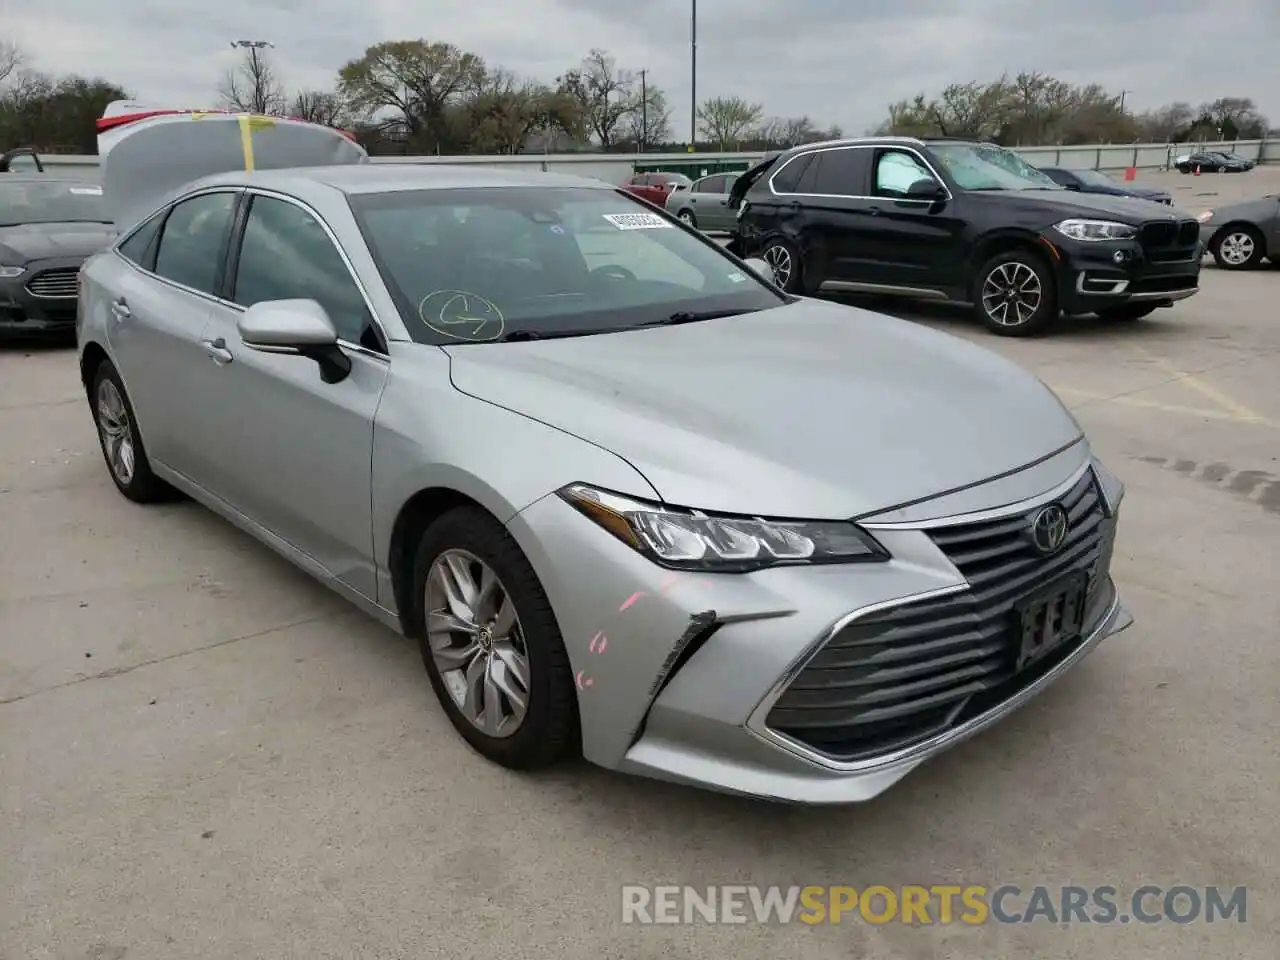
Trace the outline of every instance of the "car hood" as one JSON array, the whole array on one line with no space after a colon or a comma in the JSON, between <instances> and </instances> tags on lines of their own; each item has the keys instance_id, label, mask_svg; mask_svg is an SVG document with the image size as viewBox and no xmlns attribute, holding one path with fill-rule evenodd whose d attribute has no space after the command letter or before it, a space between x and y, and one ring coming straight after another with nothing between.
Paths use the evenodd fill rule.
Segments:
<instances>
[{"instance_id":1,"label":"car hood","mask_svg":"<svg viewBox=\"0 0 1280 960\"><path fill-rule=\"evenodd\" d=\"M1013 190L1009 191L972 191L969 196L1005 203L1015 203L1022 209L1029 212L1043 209L1047 219L1064 219L1070 217L1102 217L1136 225L1155 219L1168 218L1171 212L1168 206L1137 197L1111 194L1048 190Z\"/></svg>"},{"instance_id":2,"label":"car hood","mask_svg":"<svg viewBox=\"0 0 1280 960\"><path fill-rule=\"evenodd\" d=\"M458 390L559 428L624 457L643 474L666 502L710 510L780 517L843 518L867 515L978 483L1028 465L1076 442L1081 436L1079 426L1054 395L1030 373L987 350L909 322L842 305L805 300L757 313L672 327L545 341L447 346L453 383Z\"/></svg>"},{"instance_id":3,"label":"car hood","mask_svg":"<svg viewBox=\"0 0 1280 960\"><path fill-rule=\"evenodd\" d=\"M34 224L0 228L0 261L12 264L21 264L43 259L86 257L101 250L110 244L117 235L113 225L71 222Z\"/></svg>"}]
</instances>

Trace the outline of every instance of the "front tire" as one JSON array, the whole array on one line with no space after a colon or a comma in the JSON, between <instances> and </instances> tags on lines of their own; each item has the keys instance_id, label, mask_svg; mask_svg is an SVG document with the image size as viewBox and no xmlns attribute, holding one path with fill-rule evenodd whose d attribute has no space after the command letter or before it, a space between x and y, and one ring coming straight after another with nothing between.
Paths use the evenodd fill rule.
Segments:
<instances>
[{"instance_id":1,"label":"front tire","mask_svg":"<svg viewBox=\"0 0 1280 960\"><path fill-rule=\"evenodd\" d=\"M798 252L793 245L782 239L774 237L767 241L761 251L761 257L773 268L777 286L789 293L800 293L803 281L803 266Z\"/></svg>"},{"instance_id":2,"label":"front tire","mask_svg":"<svg viewBox=\"0 0 1280 960\"><path fill-rule=\"evenodd\" d=\"M511 536L498 521L477 506L451 509L428 527L419 544L414 567L412 620L429 680L454 729L480 754L504 767L529 770L551 765L579 747L576 695L569 661L554 614L533 569Z\"/></svg>"},{"instance_id":3,"label":"front tire","mask_svg":"<svg viewBox=\"0 0 1280 960\"><path fill-rule=\"evenodd\" d=\"M680 221L692 228L697 229L697 221L693 211L686 208L679 211L677 216Z\"/></svg>"},{"instance_id":4,"label":"front tire","mask_svg":"<svg viewBox=\"0 0 1280 960\"><path fill-rule=\"evenodd\" d=\"M110 361L104 360L96 370L90 388L91 407L98 431L100 445L109 474L118 489L126 498L141 504L164 501L173 498L175 491L153 473L137 427L136 417L120 376Z\"/></svg>"},{"instance_id":5,"label":"front tire","mask_svg":"<svg viewBox=\"0 0 1280 960\"><path fill-rule=\"evenodd\" d=\"M997 253L980 268L974 281L973 294L974 310L979 320L992 332L1002 336L1025 337L1040 334L1057 320L1059 314L1055 280L1048 266L1041 257L1027 250L1013 249Z\"/></svg>"},{"instance_id":6,"label":"front tire","mask_svg":"<svg viewBox=\"0 0 1280 960\"><path fill-rule=\"evenodd\" d=\"M1128 322L1136 321L1145 318L1158 309L1158 305L1146 303L1128 303L1109 308L1099 309L1096 314L1104 320Z\"/></svg>"},{"instance_id":7,"label":"front tire","mask_svg":"<svg viewBox=\"0 0 1280 960\"><path fill-rule=\"evenodd\" d=\"M1228 227L1215 236L1210 245L1210 252L1217 266L1225 270L1243 270L1256 268L1264 258L1264 239L1260 232L1248 225Z\"/></svg>"}]
</instances>

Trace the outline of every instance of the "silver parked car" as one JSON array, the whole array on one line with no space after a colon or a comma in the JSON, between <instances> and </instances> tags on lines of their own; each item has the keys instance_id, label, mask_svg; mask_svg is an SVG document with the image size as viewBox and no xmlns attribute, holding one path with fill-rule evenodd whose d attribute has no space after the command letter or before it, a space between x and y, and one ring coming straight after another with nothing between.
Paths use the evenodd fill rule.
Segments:
<instances>
[{"instance_id":1,"label":"silver parked car","mask_svg":"<svg viewBox=\"0 0 1280 960\"><path fill-rule=\"evenodd\" d=\"M689 225L707 232L731 232L734 228L736 219L735 213L729 206L730 190L740 174L720 173L704 177L687 186L679 186L668 195L665 205L667 210Z\"/></svg>"},{"instance_id":2,"label":"silver parked car","mask_svg":"<svg viewBox=\"0 0 1280 960\"><path fill-rule=\"evenodd\" d=\"M510 767L535 768L577 751L608 768L761 797L822 804L873 798L926 759L1005 717L1130 622L1109 573L1123 485L1094 458L1077 422L1034 376L982 348L914 324L846 306L788 296L710 241L615 187L574 178L471 167L342 165L272 171L259 153L256 171L213 174L179 188L83 270L78 333L81 370L111 479L126 498L147 502L180 490L244 529L386 624L419 640L428 677L454 728L483 756ZM106 160L105 189L128 178L124 143ZM118 204L137 209L139 184L159 180L153 141L149 171Z\"/></svg>"},{"instance_id":3,"label":"silver parked car","mask_svg":"<svg viewBox=\"0 0 1280 960\"><path fill-rule=\"evenodd\" d=\"M1273 265L1280 265L1280 194L1273 194L1254 200L1231 204L1202 212L1197 218L1201 224L1201 240L1219 268L1230 270L1244 270L1259 266L1264 259L1270 259Z\"/></svg>"}]
</instances>

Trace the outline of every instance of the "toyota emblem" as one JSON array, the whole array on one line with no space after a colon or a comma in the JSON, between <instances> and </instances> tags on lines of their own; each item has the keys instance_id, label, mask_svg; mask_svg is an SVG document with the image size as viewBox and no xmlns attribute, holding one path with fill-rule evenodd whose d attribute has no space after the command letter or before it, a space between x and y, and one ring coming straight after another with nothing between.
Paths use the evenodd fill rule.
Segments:
<instances>
[{"instance_id":1,"label":"toyota emblem","mask_svg":"<svg viewBox=\"0 0 1280 960\"><path fill-rule=\"evenodd\" d=\"M1055 553L1062 545L1068 533L1069 521L1067 513L1060 504L1052 503L1039 510L1031 520L1031 535L1034 546L1043 556Z\"/></svg>"}]
</instances>

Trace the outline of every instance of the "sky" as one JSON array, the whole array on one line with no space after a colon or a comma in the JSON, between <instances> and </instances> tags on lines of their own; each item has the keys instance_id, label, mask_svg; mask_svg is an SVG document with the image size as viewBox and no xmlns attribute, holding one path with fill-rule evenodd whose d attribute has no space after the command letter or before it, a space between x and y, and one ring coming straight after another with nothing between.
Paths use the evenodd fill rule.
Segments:
<instances>
[{"instance_id":1,"label":"sky","mask_svg":"<svg viewBox=\"0 0 1280 960\"><path fill-rule=\"evenodd\" d=\"M948 83L995 79L1003 72L1039 71L1076 83L1097 82L1125 95L1129 108L1142 111L1180 99L1196 104L1222 96L1251 96L1274 124L1280 124L1280 0L1231 0L1218 5L1195 0L811 0L702 0L698 4L697 97L738 96L763 105L766 116L809 116L820 125L839 124L847 134L862 134L885 117L887 103L923 92L932 96ZM551 81L595 46L607 50L624 70L647 70L649 80L667 92L675 135L687 136L691 112L690 19L691 0L216 0L0 0L0 36L25 48L31 68L103 77L126 88L138 99L184 106L214 106L219 78L236 62L231 39L272 41L276 68L289 88L332 89L337 69L376 41L418 38L450 42L527 78Z\"/></svg>"}]
</instances>

